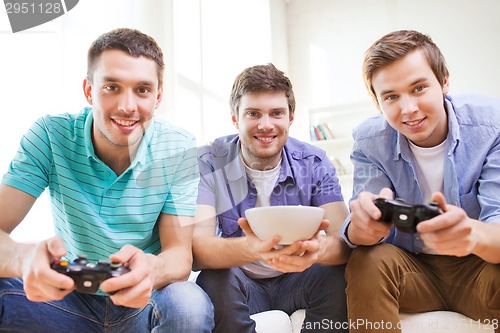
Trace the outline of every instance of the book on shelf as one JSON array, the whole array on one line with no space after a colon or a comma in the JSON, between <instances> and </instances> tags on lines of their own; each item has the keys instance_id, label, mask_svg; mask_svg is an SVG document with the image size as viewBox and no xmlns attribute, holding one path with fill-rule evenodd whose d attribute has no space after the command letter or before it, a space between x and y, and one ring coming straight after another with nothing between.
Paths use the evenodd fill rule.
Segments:
<instances>
[{"instance_id":1,"label":"book on shelf","mask_svg":"<svg viewBox=\"0 0 500 333\"><path fill-rule=\"evenodd\" d=\"M311 139L312 141L331 140L335 138L335 137L328 124L324 123L320 123L320 124L310 126L310 133Z\"/></svg>"},{"instance_id":2,"label":"book on shelf","mask_svg":"<svg viewBox=\"0 0 500 333\"><path fill-rule=\"evenodd\" d=\"M315 126L311 125L309 126L310 134L310 140L313 141L318 141L318 138L315 131Z\"/></svg>"}]
</instances>

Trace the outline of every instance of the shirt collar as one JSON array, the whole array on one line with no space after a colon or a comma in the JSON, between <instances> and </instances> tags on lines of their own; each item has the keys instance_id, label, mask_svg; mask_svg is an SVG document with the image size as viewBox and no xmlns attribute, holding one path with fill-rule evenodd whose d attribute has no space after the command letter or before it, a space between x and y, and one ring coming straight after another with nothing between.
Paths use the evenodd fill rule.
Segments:
<instances>
[{"instance_id":1,"label":"shirt collar","mask_svg":"<svg viewBox=\"0 0 500 333\"><path fill-rule=\"evenodd\" d=\"M449 142L448 156L449 154L450 156L458 144L461 138L460 133L460 129L456 115L455 111L451 102L448 98L445 98L445 108L447 112L448 118L448 134L447 139Z\"/></svg>"},{"instance_id":2,"label":"shirt collar","mask_svg":"<svg viewBox=\"0 0 500 333\"><path fill-rule=\"evenodd\" d=\"M92 158L96 160L98 160L97 156L96 158L92 139L92 134L93 114L91 108L85 108L86 118L85 117L84 128L84 141L86 149L86 153L88 158Z\"/></svg>"}]
</instances>

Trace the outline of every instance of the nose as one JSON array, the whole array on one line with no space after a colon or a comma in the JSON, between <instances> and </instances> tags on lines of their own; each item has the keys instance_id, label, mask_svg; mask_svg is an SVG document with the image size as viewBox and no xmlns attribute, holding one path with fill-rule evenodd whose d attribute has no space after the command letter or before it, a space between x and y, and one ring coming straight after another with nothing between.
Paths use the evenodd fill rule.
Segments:
<instances>
[{"instance_id":1,"label":"nose","mask_svg":"<svg viewBox=\"0 0 500 333\"><path fill-rule=\"evenodd\" d=\"M125 92L121 94L119 101L118 108L119 111L127 113L135 112L137 109L137 104L135 98L135 94L131 91L125 91Z\"/></svg>"},{"instance_id":2,"label":"nose","mask_svg":"<svg viewBox=\"0 0 500 333\"><path fill-rule=\"evenodd\" d=\"M260 117L258 127L259 130L269 130L274 128L274 124L271 117L269 115L265 114Z\"/></svg>"},{"instance_id":3,"label":"nose","mask_svg":"<svg viewBox=\"0 0 500 333\"><path fill-rule=\"evenodd\" d=\"M406 115L414 112L418 111L418 104L416 98L414 98L410 96L403 96L400 98L400 102L402 114Z\"/></svg>"}]
</instances>

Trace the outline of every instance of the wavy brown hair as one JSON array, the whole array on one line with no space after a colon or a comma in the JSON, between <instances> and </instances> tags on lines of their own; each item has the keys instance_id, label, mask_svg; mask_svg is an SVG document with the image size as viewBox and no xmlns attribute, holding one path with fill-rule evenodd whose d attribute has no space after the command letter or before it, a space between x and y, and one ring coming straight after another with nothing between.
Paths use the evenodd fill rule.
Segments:
<instances>
[{"instance_id":1,"label":"wavy brown hair","mask_svg":"<svg viewBox=\"0 0 500 333\"><path fill-rule=\"evenodd\" d=\"M238 113L241 97L246 94L254 92L268 91L285 92L288 101L289 115L292 116L295 110L295 99L292 84L288 77L283 72L279 70L271 63L264 65L258 65L247 68L240 73L234 81L230 97L230 106L232 115L238 118Z\"/></svg>"},{"instance_id":2,"label":"wavy brown hair","mask_svg":"<svg viewBox=\"0 0 500 333\"><path fill-rule=\"evenodd\" d=\"M449 76L449 72L444 57L439 49L429 36L413 30L399 30L387 34L375 42L365 53L362 69L362 73L366 88L378 106L378 101L372 85L372 78L376 71L407 55L409 53L418 49L422 51L435 75L442 87Z\"/></svg>"}]
</instances>

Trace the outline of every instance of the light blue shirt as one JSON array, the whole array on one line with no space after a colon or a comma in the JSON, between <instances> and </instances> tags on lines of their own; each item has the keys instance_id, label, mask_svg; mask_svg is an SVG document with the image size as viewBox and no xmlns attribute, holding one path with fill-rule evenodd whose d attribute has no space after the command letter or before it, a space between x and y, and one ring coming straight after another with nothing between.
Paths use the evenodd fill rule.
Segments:
<instances>
[{"instance_id":1,"label":"light blue shirt","mask_svg":"<svg viewBox=\"0 0 500 333\"><path fill-rule=\"evenodd\" d=\"M469 217L488 223L500 223L500 100L479 95L446 96L445 105L448 116L448 132L444 163L444 193L447 203L463 208ZM421 188L417 176L415 161L406 138L390 126L382 114L366 120L353 131L354 144L351 156L354 168L353 200L363 191L378 194L382 188L387 187L393 190L395 197L404 199L408 203L421 204L423 199ZM393 228L391 235L386 241L414 253L422 252L423 244L418 234L405 233ZM341 234L346 242L353 248L345 234L350 219L350 215L344 224Z\"/></svg>"},{"instance_id":2,"label":"light blue shirt","mask_svg":"<svg viewBox=\"0 0 500 333\"><path fill-rule=\"evenodd\" d=\"M118 176L95 155L91 137L93 119L91 109L86 107L81 113L75 115L67 114L52 116L48 115L38 119L22 139L17 153L2 181L5 184L37 197L48 187L49 191L56 234L62 238L68 251L67 259L72 260L79 254L87 255L89 261L103 260L126 244L131 244L148 253L158 254L161 250L157 223L160 213L191 216L195 215L199 171L197 165L195 138L187 132L170 124L155 120L148 127L136 156L127 170Z\"/></svg>"}]
</instances>

